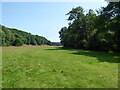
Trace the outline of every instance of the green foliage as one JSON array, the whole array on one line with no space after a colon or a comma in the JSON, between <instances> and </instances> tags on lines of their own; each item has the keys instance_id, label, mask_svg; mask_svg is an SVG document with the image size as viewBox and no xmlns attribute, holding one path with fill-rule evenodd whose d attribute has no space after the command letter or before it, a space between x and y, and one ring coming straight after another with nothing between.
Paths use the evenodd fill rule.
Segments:
<instances>
[{"instance_id":1,"label":"green foliage","mask_svg":"<svg viewBox=\"0 0 120 90\"><path fill-rule=\"evenodd\" d=\"M11 28L8 28L4 26L2 26L2 30L0 32L1 37L2 36L1 40L2 38L1 43L2 41L2 46L20 46L24 44L29 45L38 45L45 44L50 45L51 42L44 37L36 35L31 35L33 34L29 33L19 30Z\"/></svg>"},{"instance_id":2,"label":"green foliage","mask_svg":"<svg viewBox=\"0 0 120 90\"><path fill-rule=\"evenodd\" d=\"M61 46L63 45L59 42L51 42L50 45L53 46Z\"/></svg>"},{"instance_id":3,"label":"green foliage","mask_svg":"<svg viewBox=\"0 0 120 90\"><path fill-rule=\"evenodd\" d=\"M77 7L72 9L67 15L69 15L68 20L70 22L68 27L64 27L59 31L61 43L65 46L64 47L78 48L81 49L95 50L106 51L120 51L120 2L115 2L117 3L112 2L108 4L107 7L103 7L98 11L97 12L98 14L96 15L93 10L90 9L88 12L89 13L84 14L84 11L82 7Z\"/></svg>"},{"instance_id":4,"label":"green foliage","mask_svg":"<svg viewBox=\"0 0 120 90\"><path fill-rule=\"evenodd\" d=\"M45 48L35 47L31 48L25 47L13 47L5 48L5 46L2 50L2 60L3 58L2 65L2 87L5 88L118 88L118 60L120 60L120 55L116 53L98 52L88 51L84 50L68 49L52 47L43 47Z\"/></svg>"},{"instance_id":5,"label":"green foliage","mask_svg":"<svg viewBox=\"0 0 120 90\"><path fill-rule=\"evenodd\" d=\"M18 38L14 41L13 45L16 46L22 46L23 44L22 40L19 38Z\"/></svg>"}]
</instances>

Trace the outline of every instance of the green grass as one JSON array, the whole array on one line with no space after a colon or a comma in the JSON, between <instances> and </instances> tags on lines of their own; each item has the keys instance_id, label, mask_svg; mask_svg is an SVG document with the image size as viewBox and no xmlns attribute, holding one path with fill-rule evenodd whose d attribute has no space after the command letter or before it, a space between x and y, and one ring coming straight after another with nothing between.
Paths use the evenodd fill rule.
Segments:
<instances>
[{"instance_id":1,"label":"green grass","mask_svg":"<svg viewBox=\"0 0 120 90\"><path fill-rule=\"evenodd\" d=\"M2 48L0 46L0 90L2 89Z\"/></svg>"},{"instance_id":2,"label":"green grass","mask_svg":"<svg viewBox=\"0 0 120 90\"><path fill-rule=\"evenodd\" d=\"M36 46L48 46L50 45L43 44L41 45L34 45ZM34 46L32 45L22 44L24 45L21 46ZM14 47L13 45L12 47ZM19 45L18 47L20 47Z\"/></svg>"},{"instance_id":3,"label":"green grass","mask_svg":"<svg viewBox=\"0 0 120 90\"><path fill-rule=\"evenodd\" d=\"M118 86L118 61L120 57L120 53L115 53L97 52L81 50L69 49L65 49L61 47L36 47L32 48L3 48L3 61L2 67L3 65L2 72L3 88L117 88Z\"/></svg>"}]
</instances>

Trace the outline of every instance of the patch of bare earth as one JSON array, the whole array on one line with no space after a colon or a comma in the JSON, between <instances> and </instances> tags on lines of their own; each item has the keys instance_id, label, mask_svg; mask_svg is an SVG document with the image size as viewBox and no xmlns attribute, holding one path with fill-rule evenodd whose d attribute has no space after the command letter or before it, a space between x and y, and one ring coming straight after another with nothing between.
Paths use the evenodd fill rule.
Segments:
<instances>
[{"instance_id":1,"label":"patch of bare earth","mask_svg":"<svg viewBox=\"0 0 120 90\"><path fill-rule=\"evenodd\" d=\"M23 46L17 47L11 46L13 47L1 47L4 48L34 48L38 47L42 48L47 47L63 47L61 46Z\"/></svg>"}]
</instances>

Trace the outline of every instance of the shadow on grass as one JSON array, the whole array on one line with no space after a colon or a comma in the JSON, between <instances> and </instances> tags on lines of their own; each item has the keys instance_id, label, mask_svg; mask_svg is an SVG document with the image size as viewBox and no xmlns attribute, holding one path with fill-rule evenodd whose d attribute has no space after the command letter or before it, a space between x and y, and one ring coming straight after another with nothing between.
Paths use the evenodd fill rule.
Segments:
<instances>
[{"instance_id":1,"label":"shadow on grass","mask_svg":"<svg viewBox=\"0 0 120 90\"><path fill-rule=\"evenodd\" d=\"M52 49L54 48L44 49L47 50L67 50L72 51L79 50L81 49L74 49L62 47L55 47L57 48Z\"/></svg>"},{"instance_id":2,"label":"shadow on grass","mask_svg":"<svg viewBox=\"0 0 120 90\"><path fill-rule=\"evenodd\" d=\"M103 62L116 63L120 63L120 53L112 53L104 52L94 51L90 51L77 49L73 49L61 47L58 47L54 49L45 49L48 50L63 50L76 51L72 53L69 54L79 55L83 55L85 56L94 57L96 58L100 61L98 62Z\"/></svg>"},{"instance_id":3,"label":"shadow on grass","mask_svg":"<svg viewBox=\"0 0 120 90\"><path fill-rule=\"evenodd\" d=\"M113 53L101 52L90 51L86 52L88 51L84 52L86 51L80 51L80 50L77 52L71 54L79 55L83 55L91 57L95 57L96 58L101 62L105 62L114 63L120 63L120 58L118 54Z\"/></svg>"}]
</instances>

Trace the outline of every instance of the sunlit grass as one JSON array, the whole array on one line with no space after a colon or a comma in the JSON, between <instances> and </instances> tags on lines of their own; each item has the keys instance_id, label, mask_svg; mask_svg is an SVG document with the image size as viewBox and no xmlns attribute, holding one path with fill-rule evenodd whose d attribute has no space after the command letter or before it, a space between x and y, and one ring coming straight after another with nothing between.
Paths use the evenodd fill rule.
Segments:
<instances>
[{"instance_id":1,"label":"sunlit grass","mask_svg":"<svg viewBox=\"0 0 120 90\"><path fill-rule=\"evenodd\" d=\"M2 48L0 46L0 90L1 90L2 86Z\"/></svg>"},{"instance_id":2,"label":"sunlit grass","mask_svg":"<svg viewBox=\"0 0 120 90\"><path fill-rule=\"evenodd\" d=\"M3 87L8 88L117 88L118 86L118 67L119 53L115 53L97 52L80 50L70 49L65 49L60 47L54 48L56 47L48 47L40 48L42 47L38 47L34 48L3 48L3 73L2 71L3 77Z\"/></svg>"}]
</instances>

